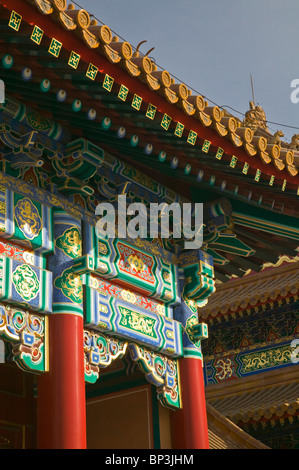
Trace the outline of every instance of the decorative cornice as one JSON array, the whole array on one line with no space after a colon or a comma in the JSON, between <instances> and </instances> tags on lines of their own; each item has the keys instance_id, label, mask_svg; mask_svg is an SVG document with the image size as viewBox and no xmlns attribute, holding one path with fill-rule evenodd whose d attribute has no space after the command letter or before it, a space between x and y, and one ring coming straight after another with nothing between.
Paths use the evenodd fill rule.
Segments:
<instances>
[{"instance_id":1,"label":"decorative cornice","mask_svg":"<svg viewBox=\"0 0 299 470\"><path fill-rule=\"evenodd\" d=\"M299 384L298 370L295 368L287 368L282 370L262 373L258 376L254 376L235 380L234 383L226 383L209 386L206 390L207 400L210 405L216 408L216 410L234 422L239 422L246 423L250 421L254 422L284 419L298 414L299 404L298 396Z\"/></svg>"},{"instance_id":2,"label":"decorative cornice","mask_svg":"<svg viewBox=\"0 0 299 470\"><path fill-rule=\"evenodd\" d=\"M26 0L31 4L43 15L49 16L65 30L79 39L85 47L97 52L104 57L111 63L124 70L130 76L145 84L156 96L161 95L172 107L174 116L168 116L167 130L172 120L177 122L178 113L175 109L180 108L189 119L184 120L188 123L187 142L194 145L199 141L197 131L198 124L213 129L220 138L224 138L231 142L236 149L231 165L233 169L239 160L243 167L243 173L247 174L250 165L256 170L255 180L259 181L263 172L268 180L271 187L276 175L277 179L283 181L281 188L283 192L288 183L293 186L298 184L298 156L296 135L290 144L282 143L278 135L273 136L257 123L266 121L259 117L265 115L256 107L252 108L243 123L237 118L215 106L210 106L203 96L191 96L191 91L184 83L175 83L167 71L159 71L151 59L146 55L142 57L137 49L134 53L132 47L127 41L121 42L117 36L113 36L109 26L99 24L83 9L79 10L64 0ZM20 11L12 11L9 24L14 31L19 31L22 20L22 9L20 5ZM49 52L56 57L64 45L53 37ZM100 70L90 62L86 75L94 81ZM111 91L114 81L118 82L118 77L111 77L106 74L105 79L109 78L109 86L106 90ZM215 146L210 140L199 143L205 153L206 142ZM256 160L251 157L259 155L260 163L260 170ZM81 61L79 51L74 51L77 57L77 63ZM40 29L40 25L33 25L41 30L44 36L49 33ZM133 95L138 97L141 105L143 99L137 95ZM242 149L245 153L241 155L238 149ZM206 132L210 137L215 133ZM139 92L131 89L132 94ZM248 161L244 160L248 154ZM161 125L164 121L164 115Z\"/></svg>"},{"instance_id":3,"label":"decorative cornice","mask_svg":"<svg viewBox=\"0 0 299 470\"><path fill-rule=\"evenodd\" d=\"M203 319L212 318L222 314L230 315L239 310L245 310L249 308L253 308L259 304L268 304L282 298L293 297L299 292L299 263L294 263L277 268L263 271L258 274L250 276L246 276L242 279L234 280L226 284L219 285L215 293L211 295L208 304L204 307L200 309L200 317Z\"/></svg>"}]
</instances>

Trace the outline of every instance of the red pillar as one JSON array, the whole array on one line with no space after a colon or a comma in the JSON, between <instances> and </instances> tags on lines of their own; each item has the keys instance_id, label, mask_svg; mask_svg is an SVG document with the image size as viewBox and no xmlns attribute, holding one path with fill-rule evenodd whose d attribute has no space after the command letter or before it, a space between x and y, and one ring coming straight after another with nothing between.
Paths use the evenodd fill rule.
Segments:
<instances>
[{"instance_id":1,"label":"red pillar","mask_svg":"<svg viewBox=\"0 0 299 470\"><path fill-rule=\"evenodd\" d=\"M202 361L196 358L184 358L179 360L182 403L182 409L172 412L172 447L175 449L209 449L208 431L206 407L204 384Z\"/></svg>"},{"instance_id":2,"label":"red pillar","mask_svg":"<svg viewBox=\"0 0 299 470\"><path fill-rule=\"evenodd\" d=\"M86 415L84 369L83 336L83 318L78 315L68 314L51 314L49 318L49 371L38 378L37 430L38 449L86 449Z\"/></svg>"}]
</instances>

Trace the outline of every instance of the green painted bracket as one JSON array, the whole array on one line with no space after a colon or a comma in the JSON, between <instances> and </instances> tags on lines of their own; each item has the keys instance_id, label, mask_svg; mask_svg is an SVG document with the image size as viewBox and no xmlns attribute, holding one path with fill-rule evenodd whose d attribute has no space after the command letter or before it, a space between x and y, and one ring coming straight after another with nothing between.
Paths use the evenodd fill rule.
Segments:
<instances>
[{"instance_id":1,"label":"green painted bracket","mask_svg":"<svg viewBox=\"0 0 299 470\"><path fill-rule=\"evenodd\" d=\"M193 340L196 341L200 340L201 341L205 339L208 339L209 335L208 334L208 325L205 323L197 323L199 324L194 324L189 330L189 335L192 336Z\"/></svg>"},{"instance_id":2,"label":"green painted bracket","mask_svg":"<svg viewBox=\"0 0 299 470\"><path fill-rule=\"evenodd\" d=\"M93 257L89 255L86 255L75 259L73 265L73 271L78 274L85 274L89 273L94 270L94 261Z\"/></svg>"}]
</instances>

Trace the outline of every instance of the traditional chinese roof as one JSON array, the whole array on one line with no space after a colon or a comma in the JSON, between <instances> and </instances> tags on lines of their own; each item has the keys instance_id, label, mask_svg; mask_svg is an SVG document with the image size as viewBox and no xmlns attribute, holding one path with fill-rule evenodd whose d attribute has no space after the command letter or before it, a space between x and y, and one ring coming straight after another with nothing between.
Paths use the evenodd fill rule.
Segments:
<instances>
[{"instance_id":1,"label":"traditional chinese roof","mask_svg":"<svg viewBox=\"0 0 299 470\"><path fill-rule=\"evenodd\" d=\"M73 98L70 92L67 99L71 104L73 99L80 98L83 110L88 111L92 105L104 104L111 117L126 116L126 131L132 136L138 126L140 130L139 145L147 145L145 127L152 132L151 143L153 147L152 155L167 151L166 163L172 164L186 176L192 175L209 184L212 178L213 186L220 188L224 181L230 188L247 197L252 181L261 182L255 195L250 196L257 201L263 193L262 187L266 187L270 193L288 190L290 195L295 196L299 182L298 168L299 156L296 136L289 145L281 141L281 131L272 136L268 131L264 111L252 102L243 122L216 106L210 106L202 95L193 96L190 89L183 83L176 82L166 70L158 70L154 60L134 49L131 44L113 35L109 27L99 23L84 10L77 9L65 0L12 0L9 5L2 1L4 6L16 12L11 22L23 40L15 39L16 52L26 49L25 64L31 54L30 66L39 66L38 78L41 77L41 55L44 69L51 68L52 89L59 89L62 85L61 79L72 81ZM159 164L155 161L155 166L159 173ZM8 40L6 31L2 39ZM77 115L79 125L82 116ZM45 103L39 103L44 110ZM119 109L115 112L116 101ZM19 15L23 19L19 25ZM37 10L35 14L31 5ZM71 84L65 83L68 89Z\"/></svg>"},{"instance_id":2,"label":"traditional chinese roof","mask_svg":"<svg viewBox=\"0 0 299 470\"><path fill-rule=\"evenodd\" d=\"M276 374L263 373L258 379L242 380L230 386L227 384L224 392L223 387L213 386L207 388L207 397L209 404L222 414L235 423L262 422L279 420L286 420L292 422L292 417L298 416L299 404L299 386L298 371L293 370L281 373L279 370Z\"/></svg>"},{"instance_id":3,"label":"traditional chinese roof","mask_svg":"<svg viewBox=\"0 0 299 470\"><path fill-rule=\"evenodd\" d=\"M295 256L298 243L298 225L299 207L297 193L299 179L296 141L288 145L281 141L281 133L272 136L268 131L263 111L252 102L243 122L215 106L210 106L202 96L193 96L186 85L175 82L167 71L158 69L153 59L113 35L109 27L99 23L84 10L78 10L64 0L0 0L0 29L1 77L5 81L8 97L16 102L16 113L11 102L6 110L17 123L16 130L26 135L22 112L27 112L29 125L36 130L43 130L47 123L41 116L48 119L53 129L49 136L57 141L57 154L64 151L69 142L80 138L88 140L104 150L106 157L115 156L155 180L195 202L209 203L225 197L230 203L220 215L223 219L221 237L214 233L218 229L212 220L209 226L205 248L214 259L215 275L218 281L226 281L233 275L241 278L248 269L259 271L265 261L276 263L280 255ZM77 189L92 191L92 180L74 184ZM47 154L45 165L55 166Z\"/></svg>"},{"instance_id":4,"label":"traditional chinese roof","mask_svg":"<svg viewBox=\"0 0 299 470\"><path fill-rule=\"evenodd\" d=\"M299 284L299 260L277 268L266 270L257 274L246 276L241 279L231 281L225 284L219 285L215 293L210 296L208 304L200 309L200 316L205 319L217 317L219 315L233 315L238 311L243 311L247 309L252 309L259 305L273 303L278 300L285 300L292 297L298 298Z\"/></svg>"},{"instance_id":5,"label":"traditional chinese roof","mask_svg":"<svg viewBox=\"0 0 299 470\"><path fill-rule=\"evenodd\" d=\"M267 449L268 447L252 437L222 415L214 408L211 405L207 404L208 432L210 449Z\"/></svg>"},{"instance_id":6,"label":"traditional chinese roof","mask_svg":"<svg viewBox=\"0 0 299 470\"><path fill-rule=\"evenodd\" d=\"M237 398L235 397L213 401L213 405L223 414L236 421L248 422L251 418L257 421L264 417L267 419L271 419L275 416L280 417L286 413L293 415L299 407L299 383L295 383L287 386L273 387L257 391L255 391Z\"/></svg>"},{"instance_id":7,"label":"traditional chinese roof","mask_svg":"<svg viewBox=\"0 0 299 470\"><path fill-rule=\"evenodd\" d=\"M182 138L183 129L177 129L177 124L182 110L185 116L186 128L184 134L194 146L197 137L204 134L204 139L216 148L222 143L227 149L228 155L233 154L243 163L245 158L247 163L255 169L259 165L261 171L268 175L275 174L279 180L286 180L291 186L299 184L298 174L299 168L298 136L294 136L291 143L287 144L281 141L282 132L278 131L274 136L268 130L265 112L260 106L256 106L254 102L250 102L250 110L246 113L244 122L216 106L212 106L200 95L192 96L191 90L183 83L176 82L166 70L158 70L156 64L148 55L144 55L134 49L130 43L120 41L118 37L113 35L109 27L99 23L94 19L83 9L76 9L73 4L67 5L67 0L27 0L32 4L44 15L50 16L54 23L58 23L72 35L98 55L100 61L103 56L133 77L138 79L141 84L136 83L132 92L145 91L144 85L157 95L157 104L161 102L158 97L162 97L172 106L166 108L170 110L170 118L176 122L175 134ZM190 132L197 132L196 136L190 136ZM113 80L117 81L117 76L113 76ZM216 137L225 137L225 141Z\"/></svg>"}]
</instances>

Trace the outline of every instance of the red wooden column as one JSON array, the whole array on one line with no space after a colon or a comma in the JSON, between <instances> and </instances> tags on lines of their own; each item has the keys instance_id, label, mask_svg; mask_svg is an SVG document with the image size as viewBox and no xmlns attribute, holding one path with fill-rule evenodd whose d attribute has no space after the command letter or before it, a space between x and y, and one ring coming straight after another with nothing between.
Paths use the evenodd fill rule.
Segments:
<instances>
[{"instance_id":1,"label":"red wooden column","mask_svg":"<svg viewBox=\"0 0 299 470\"><path fill-rule=\"evenodd\" d=\"M175 449L209 449L207 417L203 371L203 362L201 350L201 342L194 340L192 333L192 328L198 321L198 317L196 311L192 311L188 305L183 301L174 311L175 319L181 322L184 328L183 340L184 350L184 357L179 360L179 371L182 402L182 408L171 412L172 447Z\"/></svg>"},{"instance_id":2,"label":"red wooden column","mask_svg":"<svg viewBox=\"0 0 299 470\"><path fill-rule=\"evenodd\" d=\"M49 356L49 372L39 377L38 382L37 437L38 441L38 448L45 449L86 449L86 424L85 401L84 363L83 350L83 318L77 315L63 314L54 314L49 319L49 341L50 345Z\"/></svg>"},{"instance_id":3,"label":"red wooden column","mask_svg":"<svg viewBox=\"0 0 299 470\"><path fill-rule=\"evenodd\" d=\"M174 449L209 449L208 431L205 396L202 364L201 360L194 358L184 358L179 361L182 399L182 409L172 412L172 445Z\"/></svg>"},{"instance_id":4,"label":"red wooden column","mask_svg":"<svg viewBox=\"0 0 299 470\"><path fill-rule=\"evenodd\" d=\"M61 211L55 211L54 219L55 254L49 258L49 267L53 273L53 313L49 315L48 322L49 339L48 343L49 351L49 371L38 377L37 420L37 447L44 449L86 449L86 415L84 365L83 332L83 297L81 277L75 274L73 267L74 259L81 255L81 231L80 222Z\"/></svg>"}]
</instances>

